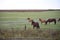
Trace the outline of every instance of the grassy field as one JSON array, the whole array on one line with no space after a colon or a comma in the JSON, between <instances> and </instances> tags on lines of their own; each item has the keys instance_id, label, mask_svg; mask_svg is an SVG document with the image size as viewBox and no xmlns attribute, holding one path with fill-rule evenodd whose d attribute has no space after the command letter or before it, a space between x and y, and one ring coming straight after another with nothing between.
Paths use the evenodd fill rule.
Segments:
<instances>
[{"instance_id":1,"label":"grassy field","mask_svg":"<svg viewBox=\"0 0 60 40\"><path fill-rule=\"evenodd\" d=\"M9 30L7 31L8 33L5 33L4 35L9 34L9 33L12 34L9 32L8 31L13 31L14 32L15 31L17 34L20 35L20 34L18 34L18 32L23 34L21 34L23 37L33 37L36 36L36 37L40 37L35 34L37 33L38 31L36 32L36 30L33 30L33 28L31 24L27 21L27 18L31 18L34 19L35 21L39 22L41 28L41 30L40 30L41 31L41 30L49 30L49 29L58 30L60 31L60 22L57 21L57 24L55 26L54 23L48 24L46 26L45 24L42 24L40 23L39 18L41 18L47 20L48 18L55 18L57 19L60 18L60 11L46 11L46 12L0 12L0 28L1 30L4 30L4 32L5 32L5 30ZM24 28L26 24L27 29L26 31L21 31L21 30L26 30ZM28 34L29 36L26 36L26 34L28 32ZM31 32L31 36L29 35L29 32ZM43 33L43 34L46 34L46 33ZM18 32L16 32L17 30ZM31 31L33 31L32 33ZM25 33L25 36L24 33ZM8 35L11 36L11 35ZM13 31L13 30L15 30ZM29 30L27 31L27 30ZM34 34L32 35L32 34ZM19 32L20 31L20 32ZM28 31L29 31L29 32ZM38 33L39 34L39 33ZM49 35L49 34L48 35ZM17 36L17 35L16 35ZM41 36L41 35L40 36ZM59 37L60 37L60 36Z\"/></svg>"},{"instance_id":2,"label":"grassy field","mask_svg":"<svg viewBox=\"0 0 60 40\"><path fill-rule=\"evenodd\" d=\"M7 29L11 28L12 27L17 28L21 29L19 28L23 29L26 23L27 28L32 28L31 24L27 21L27 19L28 17L34 19L34 20L39 22L40 24L39 18L41 18L47 20L49 18L56 18L56 19L60 18L60 11L48 11L44 12L0 12L0 28L1 28L5 29L6 28ZM56 22L58 23L55 25L52 23L47 25L41 24L40 23L41 28L47 28L60 29L60 22ZM5 28L4 28L4 27L5 27Z\"/></svg>"}]
</instances>

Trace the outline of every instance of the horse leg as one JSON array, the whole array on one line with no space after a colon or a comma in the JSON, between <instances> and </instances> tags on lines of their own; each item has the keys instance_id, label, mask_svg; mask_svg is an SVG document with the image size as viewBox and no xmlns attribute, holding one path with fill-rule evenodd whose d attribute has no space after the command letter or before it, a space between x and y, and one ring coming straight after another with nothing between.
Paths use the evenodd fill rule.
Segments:
<instances>
[{"instance_id":1,"label":"horse leg","mask_svg":"<svg viewBox=\"0 0 60 40\"><path fill-rule=\"evenodd\" d=\"M40 29L39 25L37 28L38 29Z\"/></svg>"},{"instance_id":2,"label":"horse leg","mask_svg":"<svg viewBox=\"0 0 60 40\"><path fill-rule=\"evenodd\" d=\"M37 29L40 29L40 27L41 26L37 25Z\"/></svg>"},{"instance_id":3,"label":"horse leg","mask_svg":"<svg viewBox=\"0 0 60 40\"><path fill-rule=\"evenodd\" d=\"M53 22L56 24L56 21Z\"/></svg>"},{"instance_id":4,"label":"horse leg","mask_svg":"<svg viewBox=\"0 0 60 40\"><path fill-rule=\"evenodd\" d=\"M33 25L33 30L35 28Z\"/></svg>"}]
</instances>

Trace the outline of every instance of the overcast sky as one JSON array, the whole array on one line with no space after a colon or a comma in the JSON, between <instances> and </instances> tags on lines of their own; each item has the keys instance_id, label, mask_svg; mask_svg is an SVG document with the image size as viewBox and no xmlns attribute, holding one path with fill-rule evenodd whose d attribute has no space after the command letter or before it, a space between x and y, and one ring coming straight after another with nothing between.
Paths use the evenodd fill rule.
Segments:
<instances>
[{"instance_id":1,"label":"overcast sky","mask_svg":"<svg viewBox=\"0 0 60 40\"><path fill-rule=\"evenodd\" d=\"M0 9L60 9L60 0L0 0Z\"/></svg>"}]
</instances>

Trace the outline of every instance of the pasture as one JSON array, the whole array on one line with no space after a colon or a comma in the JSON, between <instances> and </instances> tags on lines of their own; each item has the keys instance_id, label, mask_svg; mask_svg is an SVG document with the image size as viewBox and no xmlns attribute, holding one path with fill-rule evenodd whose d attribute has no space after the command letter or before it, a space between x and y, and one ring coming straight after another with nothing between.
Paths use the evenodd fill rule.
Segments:
<instances>
[{"instance_id":1,"label":"pasture","mask_svg":"<svg viewBox=\"0 0 60 40\"><path fill-rule=\"evenodd\" d=\"M27 18L32 18L34 21L39 22L39 24L41 29L40 29L40 32L42 29L44 32L45 30L59 30L60 31L60 22L57 21L57 24L55 26L53 22L49 24L49 23L46 25L44 23L42 25L41 22L39 21L39 18L47 20L48 18L56 18L56 20L58 20L58 18L60 18L60 11L45 11L45 12L0 12L0 30L4 30L5 31L6 30L14 32L15 35L15 32L19 35L21 35L19 37L35 37L36 36L36 37L41 37L36 35L37 32L38 32L39 30L36 29L33 29L33 26L31 25L31 23L28 22ZM33 31L31 34L33 33L33 35L29 35L30 32ZM29 31L29 33L28 34L29 36L26 36L27 34L26 34ZM12 34L8 36L11 37ZM25 26L26 26L26 30L25 30ZM24 32L26 35L24 36ZM8 34L8 33L5 33L5 34ZM19 34L19 33L22 33L22 34ZM36 32L36 31L38 31ZM40 35L40 34L38 33ZM15 31L15 32L14 31ZM17 32L16 32L17 31ZM20 32L19 31L20 31ZM19 32L19 33L18 32ZM33 33L34 32L34 33ZM9 33L10 34L10 33ZM46 33L45 34L46 34ZM23 34L23 35L22 34ZM48 34L47 35L48 35ZM17 36L17 35L16 35ZM22 35L22 36L21 36ZM60 36L59 37L60 37Z\"/></svg>"}]
</instances>

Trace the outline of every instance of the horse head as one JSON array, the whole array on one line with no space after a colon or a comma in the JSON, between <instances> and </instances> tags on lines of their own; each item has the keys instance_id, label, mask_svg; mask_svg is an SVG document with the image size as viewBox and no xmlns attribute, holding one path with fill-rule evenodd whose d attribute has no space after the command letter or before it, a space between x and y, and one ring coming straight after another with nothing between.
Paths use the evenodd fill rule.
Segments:
<instances>
[{"instance_id":1,"label":"horse head","mask_svg":"<svg viewBox=\"0 0 60 40\"><path fill-rule=\"evenodd\" d=\"M27 20L30 20L30 18L27 18Z\"/></svg>"},{"instance_id":2,"label":"horse head","mask_svg":"<svg viewBox=\"0 0 60 40\"><path fill-rule=\"evenodd\" d=\"M30 22L34 21L32 20L34 19L28 18L26 19Z\"/></svg>"}]
</instances>

